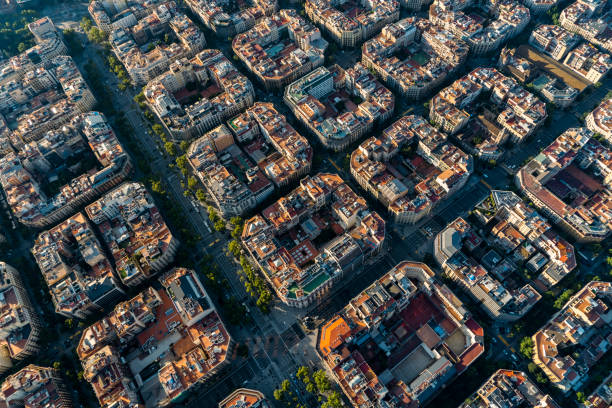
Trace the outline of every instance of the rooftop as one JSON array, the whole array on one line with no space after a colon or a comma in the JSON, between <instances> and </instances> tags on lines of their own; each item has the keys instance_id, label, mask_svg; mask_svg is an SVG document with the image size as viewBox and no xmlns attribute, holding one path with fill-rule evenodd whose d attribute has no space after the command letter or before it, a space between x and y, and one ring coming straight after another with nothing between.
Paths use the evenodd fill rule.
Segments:
<instances>
[{"instance_id":1,"label":"rooftop","mask_svg":"<svg viewBox=\"0 0 612 408\"><path fill-rule=\"evenodd\" d=\"M609 350L612 339L612 329L610 325L612 314L609 307L612 303L612 283L594 281L589 283L568 301L561 310L557 313L537 332L532 336L535 346L534 360L550 379L551 383L566 392L575 387L587 377L589 369ZM575 346L575 352L571 355L563 353L560 347Z\"/></svg>"},{"instance_id":2,"label":"rooftop","mask_svg":"<svg viewBox=\"0 0 612 408\"><path fill-rule=\"evenodd\" d=\"M262 213L246 221L241 239L252 258L261 269L281 299L290 305L302 307L316 299L318 295L328 289L345 274L360 267L366 259L379 251L385 239L385 223L377 213L369 210L364 199L353 192L337 174L322 173L302 179L299 187L267 208Z\"/></svg>"},{"instance_id":3,"label":"rooftop","mask_svg":"<svg viewBox=\"0 0 612 408\"><path fill-rule=\"evenodd\" d=\"M209 130L215 125L239 112L241 107L251 105L254 93L251 82L235 68L219 50L208 49L201 52L191 59L183 58L172 63L168 71L148 83L144 90L144 95L148 104L170 131L185 139L190 135L200 135ZM180 91L185 89L188 83L195 84L196 88L201 90L194 98L178 101L177 96Z\"/></svg>"},{"instance_id":4,"label":"rooftop","mask_svg":"<svg viewBox=\"0 0 612 408\"><path fill-rule=\"evenodd\" d=\"M413 223L428 213L433 206L462 186L468 179L473 167L472 158L456 147L446 141L446 135L439 132L420 116L409 115L401 118L383 131L381 136L377 138L373 137L366 140L352 153L350 163L351 173L362 187L371 193L389 209L399 222Z\"/></svg>"},{"instance_id":5,"label":"rooftop","mask_svg":"<svg viewBox=\"0 0 612 408\"><path fill-rule=\"evenodd\" d=\"M207 27L216 33L220 37L232 36L252 28L256 22L267 16L273 15L277 9L277 0L250 0L244 3L249 7L238 7L223 0L187 0L186 3L190 8L204 23Z\"/></svg>"},{"instance_id":6,"label":"rooftop","mask_svg":"<svg viewBox=\"0 0 612 408\"><path fill-rule=\"evenodd\" d=\"M123 283L130 286L161 271L164 266L168 264L173 257L178 242L165 223L151 196L141 183L126 183L106 194L97 201L89 205L85 209L87 216L95 224L112 255L116 269Z\"/></svg>"},{"instance_id":7,"label":"rooftop","mask_svg":"<svg viewBox=\"0 0 612 408\"><path fill-rule=\"evenodd\" d=\"M350 1L339 3L332 0L307 0L305 6L306 12L310 19L323 27L341 44L345 38L351 38L350 44L353 45L369 38L382 26L397 20L399 16L399 0L375 0L364 3Z\"/></svg>"},{"instance_id":8,"label":"rooftop","mask_svg":"<svg viewBox=\"0 0 612 408\"><path fill-rule=\"evenodd\" d=\"M12 210L18 219L28 225L45 226L72 213L75 204L95 197L126 177L131 168L130 160L122 147L104 115L98 112L90 112L73 117L71 121L60 128L45 133L39 140L27 143L21 146L16 153L9 153L0 159L0 181ZM73 178L75 170L84 167L85 172Z\"/></svg>"},{"instance_id":9,"label":"rooftop","mask_svg":"<svg viewBox=\"0 0 612 408\"><path fill-rule=\"evenodd\" d=\"M517 179L521 189L529 195L539 207L545 208L555 214L573 235L581 239L601 240L609 234L612 227L612 218L609 211L612 195L610 188L610 177L612 166L612 156L609 150L593 138L593 133L585 128L573 128L567 130L521 169L517 174Z\"/></svg>"},{"instance_id":10,"label":"rooftop","mask_svg":"<svg viewBox=\"0 0 612 408\"><path fill-rule=\"evenodd\" d=\"M109 41L116 56L123 64L134 82L138 84L142 84L153 78L158 72L162 72L175 60L185 57L189 57L205 48L206 43L204 35L190 19L178 9L174 1L167 1L159 4L152 4L135 12L131 13L132 19L124 19L123 23L111 30L109 36ZM176 41L154 41L168 34L168 38Z\"/></svg>"},{"instance_id":11,"label":"rooftop","mask_svg":"<svg viewBox=\"0 0 612 408\"><path fill-rule=\"evenodd\" d=\"M524 372L503 369L499 369L468 399L472 401L461 404L460 408L486 408L490 407L519 408L560 408L560 406L548 395L539 390L533 381L530 380Z\"/></svg>"},{"instance_id":12,"label":"rooftop","mask_svg":"<svg viewBox=\"0 0 612 408\"><path fill-rule=\"evenodd\" d=\"M56 312L69 317L83 317L93 309L100 309L109 297L123 292L115 275L114 270L90 223L82 213L78 213L49 230L39 234L32 249L32 253L50 290Z\"/></svg>"},{"instance_id":13,"label":"rooftop","mask_svg":"<svg viewBox=\"0 0 612 408\"><path fill-rule=\"evenodd\" d=\"M378 406L384 402L400 407L416 407L424 404L445 384L467 369L470 364L484 352L482 328L471 318L460 302L447 287L437 283L430 268L426 264L404 261L376 281L351 301L342 311L321 327L318 335L317 346L318 352L353 405L358 406Z\"/></svg>"},{"instance_id":14,"label":"rooftop","mask_svg":"<svg viewBox=\"0 0 612 408\"><path fill-rule=\"evenodd\" d=\"M219 403L219 408L271 408L265 397L260 391L243 388L239 388L232 392L232 393Z\"/></svg>"},{"instance_id":15,"label":"rooftop","mask_svg":"<svg viewBox=\"0 0 612 408\"><path fill-rule=\"evenodd\" d=\"M612 140L612 98L605 100L590 113L586 120L586 124L589 129L595 133L598 133L605 137L608 141Z\"/></svg>"},{"instance_id":16,"label":"rooftop","mask_svg":"<svg viewBox=\"0 0 612 408\"><path fill-rule=\"evenodd\" d=\"M297 117L310 131L318 137L325 147L340 150L370 131L375 123L380 123L392 115L395 105L395 100L393 94L376 80L374 76L361 64L357 63L352 68L344 70L336 64L330 68L320 67L289 85L285 90L285 101Z\"/></svg>"},{"instance_id":17,"label":"rooftop","mask_svg":"<svg viewBox=\"0 0 612 408\"><path fill-rule=\"evenodd\" d=\"M303 66L322 64L327 43L321 36L319 29L300 16L292 9L283 9L278 13L264 19L251 29L233 38L232 47L234 51L251 71L264 81L279 81L290 79L303 71Z\"/></svg>"},{"instance_id":18,"label":"rooftop","mask_svg":"<svg viewBox=\"0 0 612 408\"><path fill-rule=\"evenodd\" d=\"M386 84L390 87L397 88L402 95L415 99L421 98L434 86L440 83L464 61L469 51L468 45L445 29L433 25L430 21L416 17L410 17L385 26L379 35L363 44L362 49L362 60L365 65L374 69ZM422 38L418 43L416 38Z\"/></svg>"},{"instance_id":19,"label":"rooftop","mask_svg":"<svg viewBox=\"0 0 612 408\"><path fill-rule=\"evenodd\" d=\"M0 400L9 407L16 406L23 406L27 408L41 407L50 408L67 408L72 407L72 401L58 373L54 369L46 367L42 367L31 364L16 373L5 378L0 388Z\"/></svg>"},{"instance_id":20,"label":"rooftop","mask_svg":"<svg viewBox=\"0 0 612 408\"><path fill-rule=\"evenodd\" d=\"M33 354L33 350L39 350L37 345L40 329L40 324L38 316L24 287L19 271L4 262L0 262L0 347L8 353L8 358L12 360L21 360ZM0 371L6 370L6 361L3 361ZM4 360L7 356L3 356Z\"/></svg>"},{"instance_id":21,"label":"rooftop","mask_svg":"<svg viewBox=\"0 0 612 408\"><path fill-rule=\"evenodd\" d=\"M77 351L85 372L85 379L91 383L101 405L115 403L116 387L129 390L140 389L146 406L165 406L180 396L183 392L212 375L225 362L230 346L231 339L195 272L184 268L175 268L160 278L163 289L157 290L151 287L128 301L118 304L108 316L84 330ZM131 403L138 403L138 396L131 390Z\"/></svg>"}]
</instances>

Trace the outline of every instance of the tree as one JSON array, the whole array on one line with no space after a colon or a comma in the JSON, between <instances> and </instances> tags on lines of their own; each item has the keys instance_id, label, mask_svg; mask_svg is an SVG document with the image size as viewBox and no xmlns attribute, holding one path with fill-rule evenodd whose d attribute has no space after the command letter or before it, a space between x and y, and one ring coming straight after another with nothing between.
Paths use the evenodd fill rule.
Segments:
<instances>
[{"instance_id":1,"label":"tree","mask_svg":"<svg viewBox=\"0 0 612 408\"><path fill-rule=\"evenodd\" d=\"M166 142L164 145L165 150L172 156L176 156L177 152L176 151L176 146L171 142Z\"/></svg>"},{"instance_id":2,"label":"tree","mask_svg":"<svg viewBox=\"0 0 612 408\"><path fill-rule=\"evenodd\" d=\"M257 298L256 306L260 309L262 313L266 314L270 313L270 306L272 298L271 293L267 290L263 291L261 291L258 300Z\"/></svg>"},{"instance_id":3,"label":"tree","mask_svg":"<svg viewBox=\"0 0 612 408\"><path fill-rule=\"evenodd\" d=\"M273 393L274 398L278 401L280 401L284 399L284 395L282 391L279 389L275 389Z\"/></svg>"},{"instance_id":4,"label":"tree","mask_svg":"<svg viewBox=\"0 0 612 408\"><path fill-rule=\"evenodd\" d=\"M87 30L86 32L88 39L92 42L99 44L101 44L105 42L107 38L107 33L101 30L96 27L91 27L88 32Z\"/></svg>"},{"instance_id":5,"label":"tree","mask_svg":"<svg viewBox=\"0 0 612 408\"><path fill-rule=\"evenodd\" d=\"M86 32L88 32L92 27L93 23L91 19L87 17L83 17L80 23L81 28Z\"/></svg>"},{"instance_id":6,"label":"tree","mask_svg":"<svg viewBox=\"0 0 612 408\"><path fill-rule=\"evenodd\" d=\"M180 142L179 146L182 151L185 152L188 150L189 146L190 145L188 141L183 140L183 141Z\"/></svg>"},{"instance_id":7,"label":"tree","mask_svg":"<svg viewBox=\"0 0 612 408\"><path fill-rule=\"evenodd\" d=\"M188 160L187 159L185 155L180 155L182 156L178 156L175 160L175 162L177 166L180 170L184 170L187 171Z\"/></svg>"},{"instance_id":8,"label":"tree","mask_svg":"<svg viewBox=\"0 0 612 408\"><path fill-rule=\"evenodd\" d=\"M194 176L190 176L188 179L188 189L190 190L194 190L197 185L197 181Z\"/></svg>"},{"instance_id":9,"label":"tree","mask_svg":"<svg viewBox=\"0 0 612 408\"><path fill-rule=\"evenodd\" d=\"M151 183L151 188L153 192L158 194L161 195L165 195L166 192L165 191L162 184L161 180L152 180Z\"/></svg>"},{"instance_id":10,"label":"tree","mask_svg":"<svg viewBox=\"0 0 612 408\"><path fill-rule=\"evenodd\" d=\"M544 384L548 382L548 381L547 377L540 372L538 372L535 377L537 382L541 384Z\"/></svg>"},{"instance_id":11,"label":"tree","mask_svg":"<svg viewBox=\"0 0 612 408\"><path fill-rule=\"evenodd\" d=\"M342 399L341 399L340 395L337 391L333 391L328 397L326 402L322 405L322 408L339 408L343 407Z\"/></svg>"},{"instance_id":12,"label":"tree","mask_svg":"<svg viewBox=\"0 0 612 408\"><path fill-rule=\"evenodd\" d=\"M553 306L557 309L561 309L570 298L573 294L575 292L571 289L567 289L554 301Z\"/></svg>"},{"instance_id":13,"label":"tree","mask_svg":"<svg viewBox=\"0 0 612 408\"><path fill-rule=\"evenodd\" d=\"M231 234L232 238L237 239L242 235L242 231L243 227L239 225L236 225L232 231Z\"/></svg>"},{"instance_id":14,"label":"tree","mask_svg":"<svg viewBox=\"0 0 612 408\"><path fill-rule=\"evenodd\" d=\"M214 223L215 222L219 219L219 217L214 208L215 207L213 207L209 205L207 208L207 209L209 216L209 220Z\"/></svg>"},{"instance_id":15,"label":"tree","mask_svg":"<svg viewBox=\"0 0 612 408\"><path fill-rule=\"evenodd\" d=\"M531 362L528 365L528 370L532 375L538 372L538 367L535 363Z\"/></svg>"},{"instance_id":16,"label":"tree","mask_svg":"<svg viewBox=\"0 0 612 408\"><path fill-rule=\"evenodd\" d=\"M586 394L585 396L584 392L578 391L580 392L576 392L576 397L578 401L578 402L583 403L586 401Z\"/></svg>"},{"instance_id":17,"label":"tree","mask_svg":"<svg viewBox=\"0 0 612 408\"><path fill-rule=\"evenodd\" d=\"M59 361L55 361L53 364L53 368L57 370L61 368L61 363Z\"/></svg>"},{"instance_id":18,"label":"tree","mask_svg":"<svg viewBox=\"0 0 612 408\"><path fill-rule=\"evenodd\" d=\"M145 99L143 92L142 91L133 97L134 101L138 103L144 103Z\"/></svg>"},{"instance_id":19,"label":"tree","mask_svg":"<svg viewBox=\"0 0 612 408\"><path fill-rule=\"evenodd\" d=\"M225 223L223 219L219 218L214 222L214 229L219 232L223 231L225 228Z\"/></svg>"},{"instance_id":20,"label":"tree","mask_svg":"<svg viewBox=\"0 0 612 408\"><path fill-rule=\"evenodd\" d=\"M324 393L330 390L331 388L331 383L326 374L324 370L321 369L316 371L313 375L314 380L318 390L320 393Z\"/></svg>"},{"instance_id":21,"label":"tree","mask_svg":"<svg viewBox=\"0 0 612 408\"><path fill-rule=\"evenodd\" d=\"M236 226L238 225L242 226L243 222L242 218L239 216L235 216L230 219L230 223L232 226Z\"/></svg>"},{"instance_id":22,"label":"tree","mask_svg":"<svg viewBox=\"0 0 612 408\"><path fill-rule=\"evenodd\" d=\"M206 198L206 194L205 193L202 189L198 189L195 194L197 199L201 202L205 202Z\"/></svg>"},{"instance_id":23,"label":"tree","mask_svg":"<svg viewBox=\"0 0 612 408\"><path fill-rule=\"evenodd\" d=\"M533 358L534 350L534 343L531 337L525 337L521 340L520 345L520 353L528 359L532 359Z\"/></svg>"},{"instance_id":24,"label":"tree","mask_svg":"<svg viewBox=\"0 0 612 408\"><path fill-rule=\"evenodd\" d=\"M228 244L228 249L231 254L236 258L238 258L240 255L241 247L237 240L231 240Z\"/></svg>"},{"instance_id":25,"label":"tree","mask_svg":"<svg viewBox=\"0 0 612 408\"><path fill-rule=\"evenodd\" d=\"M310 378L310 371L309 367L305 366L300 366L297 371L296 373L296 377L306 383L309 382ZM307 381L304 380L307 379Z\"/></svg>"},{"instance_id":26,"label":"tree","mask_svg":"<svg viewBox=\"0 0 612 408\"><path fill-rule=\"evenodd\" d=\"M157 123L155 124L153 124L151 128L155 134L160 135L158 136L164 135L164 131L162 125L161 125Z\"/></svg>"},{"instance_id":27,"label":"tree","mask_svg":"<svg viewBox=\"0 0 612 408\"><path fill-rule=\"evenodd\" d=\"M83 47L81 43L77 38L77 34L74 29L64 29L63 34L64 38L69 48L72 53L80 54L83 50Z\"/></svg>"}]
</instances>

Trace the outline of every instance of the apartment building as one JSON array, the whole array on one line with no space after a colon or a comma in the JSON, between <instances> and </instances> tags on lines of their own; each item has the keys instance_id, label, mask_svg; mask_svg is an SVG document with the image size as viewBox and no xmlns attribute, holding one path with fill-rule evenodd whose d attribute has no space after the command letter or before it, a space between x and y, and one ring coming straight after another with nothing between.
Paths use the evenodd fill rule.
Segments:
<instances>
[{"instance_id":1,"label":"apartment building","mask_svg":"<svg viewBox=\"0 0 612 408\"><path fill-rule=\"evenodd\" d=\"M151 196L141 183L127 182L116 188L85 208L85 212L102 237L113 258L116 270L121 280L124 285L134 287L160 272L173 261L180 242L168 228Z\"/></svg>"},{"instance_id":2,"label":"apartment building","mask_svg":"<svg viewBox=\"0 0 612 408\"><path fill-rule=\"evenodd\" d=\"M147 14L147 3L141 1L115 0L92 0L88 6L88 12L99 29L107 33L119 28L128 28L137 24L139 19L143 17ZM159 3L159 1L149 3L152 4Z\"/></svg>"},{"instance_id":3,"label":"apartment building","mask_svg":"<svg viewBox=\"0 0 612 408\"><path fill-rule=\"evenodd\" d=\"M284 100L296 117L311 133L315 135L326 148L336 151L341 151L357 140L371 131L375 124L383 123L392 116L395 105L394 94L377 81L362 63L358 63L346 70L337 65L328 68L320 67L289 85L284 91Z\"/></svg>"},{"instance_id":4,"label":"apartment building","mask_svg":"<svg viewBox=\"0 0 612 408\"><path fill-rule=\"evenodd\" d=\"M350 48L355 47L377 33L386 25L398 21L400 14L399 0L378 0L351 2L342 7L344 2L333 0L307 0L304 5L306 15L340 46Z\"/></svg>"},{"instance_id":5,"label":"apartment building","mask_svg":"<svg viewBox=\"0 0 612 408\"><path fill-rule=\"evenodd\" d=\"M524 0L522 3L530 9L532 14L536 15L540 15L547 12L551 8L559 3L559 0Z\"/></svg>"},{"instance_id":6,"label":"apartment building","mask_svg":"<svg viewBox=\"0 0 612 408\"><path fill-rule=\"evenodd\" d=\"M254 27L244 33L237 35L232 42L232 49L249 71L256 76L259 81L268 91L282 88L314 69L323 65L324 59L324 54L328 44L321 36L319 29L300 16L294 9L284 9L270 17L267 17Z\"/></svg>"},{"instance_id":7,"label":"apartment building","mask_svg":"<svg viewBox=\"0 0 612 408\"><path fill-rule=\"evenodd\" d=\"M69 408L73 407L72 399L70 395L70 391L63 382L58 370L51 368L38 366L31 364L16 373L5 378L0 387L0 404L8 408L27 407L64 408Z\"/></svg>"},{"instance_id":8,"label":"apartment building","mask_svg":"<svg viewBox=\"0 0 612 408\"><path fill-rule=\"evenodd\" d=\"M262 393L256 390L243 388L238 388L219 403L219 408L271 408L271 406Z\"/></svg>"},{"instance_id":9,"label":"apartment building","mask_svg":"<svg viewBox=\"0 0 612 408\"><path fill-rule=\"evenodd\" d=\"M224 38L231 37L248 30L252 28L259 22L266 17L274 15L278 9L278 4L277 0L249 0L247 4L251 6L246 8L232 7L231 2L220 0L186 0L187 5L203 24L213 31L220 38Z\"/></svg>"},{"instance_id":10,"label":"apartment building","mask_svg":"<svg viewBox=\"0 0 612 408\"><path fill-rule=\"evenodd\" d=\"M245 174L234 174L234 163L242 164L240 160L248 160L234 142L232 134L225 125L220 125L195 141L190 147L187 153L188 160L194 172L205 187L209 195L214 201L223 218L243 214L260 203L272 193L274 186L254 164L247 162ZM214 148L222 143L220 151ZM228 163L226 167L221 161Z\"/></svg>"},{"instance_id":11,"label":"apartment building","mask_svg":"<svg viewBox=\"0 0 612 408\"><path fill-rule=\"evenodd\" d=\"M38 315L34 308L21 278L19 271L4 262L0 262L0 373L3 373L13 366L13 363L35 355L39 350L39 341L42 326Z\"/></svg>"},{"instance_id":12,"label":"apartment building","mask_svg":"<svg viewBox=\"0 0 612 408\"><path fill-rule=\"evenodd\" d=\"M535 205L546 217L562 228L579 242L600 242L609 236L612 226L612 219L608 210L612 197L610 186L612 175L610 157L610 150L598 142L593 137L593 132L585 128L573 128L566 131L516 173L515 182L517 186Z\"/></svg>"},{"instance_id":13,"label":"apartment building","mask_svg":"<svg viewBox=\"0 0 612 408\"><path fill-rule=\"evenodd\" d=\"M48 286L56 312L68 318L75 318L83 319L95 312L101 311L105 307L111 306L125 293L114 273L113 267L108 259L89 222L82 213L78 213L55 227L39 234L31 251Z\"/></svg>"},{"instance_id":14,"label":"apartment building","mask_svg":"<svg viewBox=\"0 0 612 408\"><path fill-rule=\"evenodd\" d=\"M313 152L307 140L293 129L283 115L279 114L271 103L257 102L244 113L228 121L228 126L221 125L196 140L190 147L187 153L187 158L195 174L203 184L223 216L241 215L262 203L273 191L275 187L280 188L298 180L310 171Z\"/></svg>"},{"instance_id":15,"label":"apartment building","mask_svg":"<svg viewBox=\"0 0 612 408\"><path fill-rule=\"evenodd\" d=\"M460 66L468 55L469 49L468 45L446 30L435 26L426 20L415 17L410 17L384 27L379 35L363 44L362 49L362 63L368 68L373 70L386 86L398 92L403 97L414 99L419 99L425 96Z\"/></svg>"},{"instance_id":16,"label":"apartment building","mask_svg":"<svg viewBox=\"0 0 612 408\"><path fill-rule=\"evenodd\" d=\"M254 90L250 81L236 69L219 50L208 49L201 52L191 59L181 59L171 64L169 70L146 85L144 91L145 101L175 139L188 139L200 136L253 104L254 100ZM194 83L196 90L189 90Z\"/></svg>"},{"instance_id":17,"label":"apartment building","mask_svg":"<svg viewBox=\"0 0 612 408\"><path fill-rule=\"evenodd\" d=\"M495 144L500 145L508 139L515 143L520 143L536 131L543 123L546 118L546 105L534 95L524 89L513 79L505 76L493 68L477 68L464 77L456 81L433 98L430 105L430 119L443 130L451 134L459 132L468 122L471 115L465 110L469 106L473 106L476 99L484 92L490 92L490 101L497 105L500 112L494 120L505 132L496 134Z\"/></svg>"},{"instance_id":18,"label":"apartment building","mask_svg":"<svg viewBox=\"0 0 612 408\"><path fill-rule=\"evenodd\" d=\"M52 130L70 121L75 115L88 111L94 107L96 100L73 60L70 56L61 55L54 57L46 62L44 66L35 66L30 70L24 72L16 79L0 84L0 114L4 116L4 121L9 124L11 142L18 147L25 143L38 140L46 132Z\"/></svg>"},{"instance_id":19,"label":"apartment building","mask_svg":"<svg viewBox=\"0 0 612 408\"><path fill-rule=\"evenodd\" d=\"M317 336L317 350L322 360L353 406L372 408L381 406L416 407L424 405L448 383L465 371L484 351L483 330L473 319L456 296L446 287L435 280L433 272L426 264L404 261L397 265L353 299L346 306L319 329Z\"/></svg>"},{"instance_id":20,"label":"apartment building","mask_svg":"<svg viewBox=\"0 0 612 408\"><path fill-rule=\"evenodd\" d=\"M487 379L479 389L462 404L458 408L484 408L493 407L516 408L561 408L550 395L544 394L524 372L504 369L499 369L492 376Z\"/></svg>"},{"instance_id":21,"label":"apartment building","mask_svg":"<svg viewBox=\"0 0 612 408\"><path fill-rule=\"evenodd\" d=\"M596 389L592 394L587 397L586 401L582 404L581 408L605 408L609 407L612 403L612 372Z\"/></svg>"},{"instance_id":22,"label":"apartment building","mask_svg":"<svg viewBox=\"0 0 612 408\"><path fill-rule=\"evenodd\" d=\"M588 42L584 42L568 53L563 64L570 68L592 83L596 83L603 80L612 67L612 59L609 54L599 52L599 50Z\"/></svg>"},{"instance_id":23,"label":"apartment building","mask_svg":"<svg viewBox=\"0 0 612 408\"><path fill-rule=\"evenodd\" d=\"M555 314L542 328L533 335L534 349L533 361L541 368L548 377L551 383L565 393L569 393L573 389L578 389L588 378L589 369L610 349L612 340L612 328L610 324L612 313L608 306L612 300L612 284L608 282L591 281L569 300L560 311ZM570 354L560 353L560 348L574 346L575 353Z\"/></svg>"},{"instance_id":24,"label":"apartment building","mask_svg":"<svg viewBox=\"0 0 612 408\"><path fill-rule=\"evenodd\" d=\"M117 305L111 313L83 331L77 350L77 354L84 369L84 377L92 386L101 406L115 406L122 403L134 407L155 406L166 406L175 401L188 390L206 381L224 367L233 350L233 342L196 273L184 268L175 268L160 277L161 289L150 287L131 299ZM151 369L153 361L158 363Z\"/></svg>"},{"instance_id":25,"label":"apartment building","mask_svg":"<svg viewBox=\"0 0 612 408\"><path fill-rule=\"evenodd\" d=\"M24 144L15 152L10 152L0 158L0 184L15 217L23 224L30 227L48 227L75 213L81 206L90 202L123 181L131 173L132 165L129 157L119 142L105 116L99 112L89 112L72 117L70 122L61 127L47 132L38 140ZM73 179L74 171L69 168L81 163L83 173ZM60 185L60 178L70 180L67 184ZM95 163L100 170L96 170Z\"/></svg>"},{"instance_id":26,"label":"apartment building","mask_svg":"<svg viewBox=\"0 0 612 408\"><path fill-rule=\"evenodd\" d=\"M603 136L609 143L612 143L612 98L605 100L588 115L585 122L588 129Z\"/></svg>"},{"instance_id":27,"label":"apartment building","mask_svg":"<svg viewBox=\"0 0 612 408\"><path fill-rule=\"evenodd\" d=\"M297 181L310 172L313 156L313 150L306 138L298 133L287 121L285 116L277 112L272 103L258 102L241 114L227 123L235 138L243 144L245 151L276 187L280 188ZM275 152L271 152L267 145L271 146ZM248 128L248 134L244 133Z\"/></svg>"},{"instance_id":28,"label":"apartment building","mask_svg":"<svg viewBox=\"0 0 612 408\"><path fill-rule=\"evenodd\" d=\"M363 142L351 155L350 164L351 174L361 187L382 203L392 215L394 221L400 223L414 224L424 217L440 202L464 186L473 170L473 161L470 156L446 141L446 136L439 132L420 116L409 115L401 118L383 131L379 138L372 137Z\"/></svg>"},{"instance_id":29,"label":"apartment building","mask_svg":"<svg viewBox=\"0 0 612 408\"><path fill-rule=\"evenodd\" d=\"M167 71L170 64L175 61L184 58L191 58L205 48L206 42L204 35L197 27L177 6L174 1L167 1L147 8L145 14L132 26L114 29L109 34L109 41L115 55L122 63L133 82L138 85L143 85ZM172 38L176 38L176 42L155 41L167 34Z\"/></svg>"},{"instance_id":30,"label":"apartment building","mask_svg":"<svg viewBox=\"0 0 612 408\"><path fill-rule=\"evenodd\" d=\"M431 0L399 0L401 7L408 9L406 10L415 11L419 11L425 6L431 3Z\"/></svg>"},{"instance_id":31,"label":"apartment building","mask_svg":"<svg viewBox=\"0 0 612 408\"><path fill-rule=\"evenodd\" d=\"M547 221L512 192L494 190L489 197L477 204L471 213L479 222L474 226L460 217L437 235L434 244L434 255L449 277L455 280L478 301L482 302L482 306L494 319L510 321L519 319L541 298L531 285L532 284L541 292L548 290L575 269L577 263L573 246L556 234ZM509 279L508 285L501 283L522 268L535 276L530 283L521 287L513 279Z\"/></svg>"},{"instance_id":32,"label":"apartment building","mask_svg":"<svg viewBox=\"0 0 612 408\"><path fill-rule=\"evenodd\" d=\"M580 39L578 35L568 31L561 27L556 25L546 25L542 24L537 27L532 32L529 39L529 44L539 51L550 56L556 60L563 60L567 53L577 45Z\"/></svg>"},{"instance_id":33,"label":"apartment building","mask_svg":"<svg viewBox=\"0 0 612 408\"><path fill-rule=\"evenodd\" d=\"M67 48L60 33L55 26L52 20L47 15L33 22L28 24L28 29L33 35L36 45L26 50L20 54L0 62L0 86L13 81L19 82L27 72L43 66L56 56L67 54Z\"/></svg>"},{"instance_id":34,"label":"apartment building","mask_svg":"<svg viewBox=\"0 0 612 408\"><path fill-rule=\"evenodd\" d=\"M346 275L355 275L362 271L362 266L378 255L382 251L385 238L385 222L377 213L369 209L364 199L358 195L336 174L320 173L312 177L308 176L300 180L300 186L265 209L262 213L246 221L241 238L244 248L262 272L283 303L295 308L303 308L323 300L329 293L334 285Z\"/></svg>"},{"instance_id":35,"label":"apartment building","mask_svg":"<svg viewBox=\"0 0 612 408\"><path fill-rule=\"evenodd\" d=\"M609 34L612 29L612 12L603 13L605 8L606 1L600 0L580 0L565 8L560 14L559 21L560 25L569 31L577 34L589 42L606 50L612 53L612 36Z\"/></svg>"},{"instance_id":36,"label":"apartment building","mask_svg":"<svg viewBox=\"0 0 612 408\"><path fill-rule=\"evenodd\" d=\"M455 36L463 40L469 45L471 53L478 55L487 53L500 47L503 43L519 34L526 27L530 20L530 14L529 9L521 4L511 0L504 1L491 1L490 10L498 19L488 22L477 14L468 14L449 6L448 2L440 2L436 1L429 7L429 21L442 28L449 31Z\"/></svg>"},{"instance_id":37,"label":"apartment building","mask_svg":"<svg viewBox=\"0 0 612 408\"><path fill-rule=\"evenodd\" d=\"M548 102L554 103L557 107L566 108L572 105L580 92L576 89L566 85L564 82L546 74L541 74L536 80L544 83L540 90L541 96Z\"/></svg>"},{"instance_id":38,"label":"apartment building","mask_svg":"<svg viewBox=\"0 0 612 408\"><path fill-rule=\"evenodd\" d=\"M501 255L491 247L479 261L462 251L463 247L475 249L480 243L492 244L496 239L487 242L486 238L480 237L474 228L463 219L459 217L437 235L434 244L436 259L448 277L454 281L474 299L492 319L507 322L516 321L526 314L542 297L530 284L506 287L499 278L507 276L513 265L510 260L504 260ZM512 226L498 232L496 237L499 242L511 241L513 245L520 240ZM489 272L482 263L486 263L491 269L496 268L495 272Z\"/></svg>"}]
</instances>

